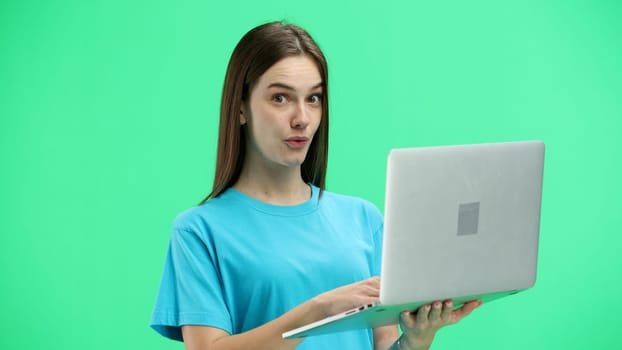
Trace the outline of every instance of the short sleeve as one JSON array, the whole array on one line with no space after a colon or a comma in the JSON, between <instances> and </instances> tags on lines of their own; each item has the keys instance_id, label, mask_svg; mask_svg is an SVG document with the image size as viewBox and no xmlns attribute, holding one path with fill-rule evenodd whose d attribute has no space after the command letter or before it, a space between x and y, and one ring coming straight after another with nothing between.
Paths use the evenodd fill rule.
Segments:
<instances>
[{"instance_id":1,"label":"short sleeve","mask_svg":"<svg viewBox=\"0 0 622 350\"><path fill-rule=\"evenodd\" d=\"M373 237L374 241L374 258L372 270L372 276L380 276L381 274L382 248L383 238L383 225L382 222L374 233Z\"/></svg>"},{"instance_id":2,"label":"short sleeve","mask_svg":"<svg viewBox=\"0 0 622 350\"><path fill-rule=\"evenodd\" d=\"M181 330L181 325L202 325L220 328L232 334L232 324L230 315L225 301L220 274L213 244L203 236L191 230L181 229L173 229L166 257L161 283L150 323L151 327L163 336L179 341L183 341Z\"/></svg>"},{"instance_id":3,"label":"short sleeve","mask_svg":"<svg viewBox=\"0 0 622 350\"><path fill-rule=\"evenodd\" d=\"M369 240L372 247L369 260L369 270L372 276L381 276L381 266L383 246L383 241L384 219L382 214L375 205L368 201L363 200L364 213L367 223L367 232L372 235Z\"/></svg>"}]
</instances>

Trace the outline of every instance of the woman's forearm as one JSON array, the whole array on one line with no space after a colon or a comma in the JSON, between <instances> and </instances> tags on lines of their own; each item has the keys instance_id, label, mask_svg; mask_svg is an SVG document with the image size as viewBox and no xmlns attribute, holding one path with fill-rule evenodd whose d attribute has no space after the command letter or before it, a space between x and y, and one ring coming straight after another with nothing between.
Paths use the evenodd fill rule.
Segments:
<instances>
[{"instance_id":1,"label":"woman's forearm","mask_svg":"<svg viewBox=\"0 0 622 350\"><path fill-rule=\"evenodd\" d=\"M206 330L207 327L192 327L192 329L184 329L184 342L187 350L234 350L238 349L277 350L286 350L293 349L301 343L304 339L283 339L282 334L287 331L315 321L326 316L314 298L298 306L279 317L263 325L248 331L239 334L231 335L227 334L222 331L216 336Z\"/></svg>"}]
</instances>

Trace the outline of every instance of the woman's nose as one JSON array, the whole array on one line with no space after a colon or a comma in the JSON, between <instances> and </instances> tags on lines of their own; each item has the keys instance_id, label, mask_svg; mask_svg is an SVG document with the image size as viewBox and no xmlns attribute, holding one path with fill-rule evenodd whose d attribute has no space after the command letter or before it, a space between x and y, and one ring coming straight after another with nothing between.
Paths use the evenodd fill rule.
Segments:
<instances>
[{"instance_id":1,"label":"woman's nose","mask_svg":"<svg viewBox=\"0 0 622 350\"><path fill-rule=\"evenodd\" d=\"M308 111L304 103L297 103L291 122L291 128L301 129L306 127L309 123L310 117L309 115L310 111Z\"/></svg>"}]
</instances>

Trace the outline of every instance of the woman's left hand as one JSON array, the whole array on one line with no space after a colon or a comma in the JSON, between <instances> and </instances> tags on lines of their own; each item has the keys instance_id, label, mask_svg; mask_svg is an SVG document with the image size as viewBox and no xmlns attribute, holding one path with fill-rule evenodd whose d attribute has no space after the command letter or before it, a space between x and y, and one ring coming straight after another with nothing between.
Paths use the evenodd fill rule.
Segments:
<instances>
[{"instance_id":1,"label":"woman's left hand","mask_svg":"<svg viewBox=\"0 0 622 350\"><path fill-rule=\"evenodd\" d=\"M460 308L453 310L453 303L450 299L444 302L436 301L431 304L426 304L422 306L416 312L405 311L400 314L400 323L403 333L400 342L401 349L428 349L437 331L444 326L454 324L461 320L482 304L480 301L471 301L467 302Z\"/></svg>"}]
</instances>

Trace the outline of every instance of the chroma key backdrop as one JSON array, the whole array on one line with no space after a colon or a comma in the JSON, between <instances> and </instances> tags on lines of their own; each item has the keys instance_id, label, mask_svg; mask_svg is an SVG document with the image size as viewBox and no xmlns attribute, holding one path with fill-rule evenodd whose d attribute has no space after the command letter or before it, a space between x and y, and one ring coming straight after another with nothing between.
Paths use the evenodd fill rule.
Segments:
<instances>
[{"instance_id":1,"label":"chroma key backdrop","mask_svg":"<svg viewBox=\"0 0 622 350\"><path fill-rule=\"evenodd\" d=\"M331 133L327 190L364 197L383 209L386 156L390 148L543 139L546 147L538 276L535 288L485 305L459 324L440 330L432 349L619 349L622 282L622 260L618 251L622 243L622 2L602 0L344 1L142 1L2 0L0 8L0 349L152 349L183 349L183 345L160 337L148 325L161 275L172 221L178 213L198 203L210 190L214 172L219 102L227 61L237 41L249 29L266 21L283 20L301 25L313 35L327 56L330 73Z\"/></svg>"}]
</instances>

